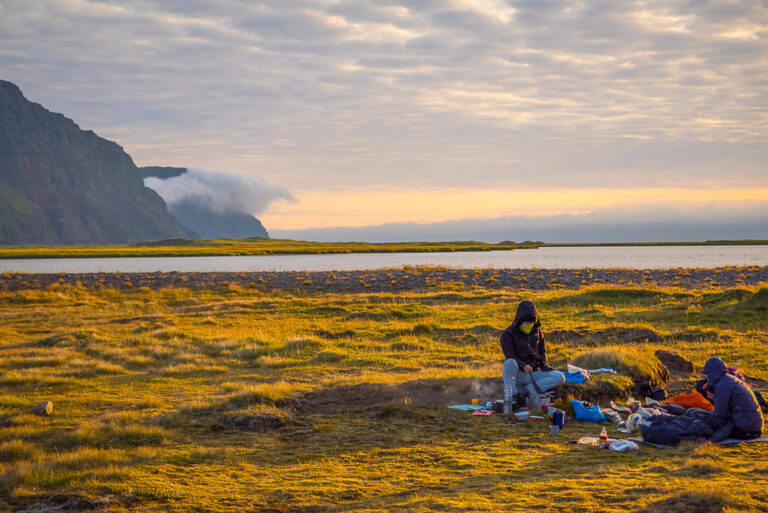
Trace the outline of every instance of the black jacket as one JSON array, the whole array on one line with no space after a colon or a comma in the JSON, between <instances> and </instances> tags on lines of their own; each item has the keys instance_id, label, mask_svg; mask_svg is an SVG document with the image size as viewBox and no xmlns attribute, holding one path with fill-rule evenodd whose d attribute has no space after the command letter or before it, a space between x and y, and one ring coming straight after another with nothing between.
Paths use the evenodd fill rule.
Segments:
<instances>
[{"instance_id":1,"label":"black jacket","mask_svg":"<svg viewBox=\"0 0 768 513\"><path fill-rule=\"evenodd\" d=\"M518 307L514 321L502 334L500 340L502 349L506 358L515 359L521 371L525 365L530 365L533 369L550 370L547 364L546 349L544 339L535 305L530 301L522 301ZM527 336L518 329L519 324L526 321L534 321L534 326Z\"/></svg>"},{"instance_id":2,"label":"black jacket","mask_svg":"<svg viewBox=\"0 0 768 513\"><path fill-rule=\"evenodd\" d=\"M705 362L704 371L708 382L714 389L714 407L713 416L725 422L730 419L735 427L750 432L762 432L763 418L757 401L751 389L743 382L727 373L726 366L720 358L714 357Z\"/></svg>"}]
</instances>

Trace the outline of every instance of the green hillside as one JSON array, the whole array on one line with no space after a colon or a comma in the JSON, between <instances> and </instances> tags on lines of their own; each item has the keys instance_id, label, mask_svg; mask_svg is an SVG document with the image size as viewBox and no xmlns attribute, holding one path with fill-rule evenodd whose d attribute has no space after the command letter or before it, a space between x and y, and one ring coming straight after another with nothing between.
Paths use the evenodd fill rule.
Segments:
<instances>
[{"instance_id":1,"label":"green hillside","mask_svg":"<svg viewBox=\"0 0 768 513\"><path fill-rule=\"evenodd\" d=\"M38 104L28 101L14 84L0 80L0 245L23 244L53 245L130 243L136 241L193 235L168 212L162 199L153 191L145 187L140 174L129 155L117 144L101 138L91 131L83 131L71 120L60 114L50 112Z\"/></svg>"}]
</instances>

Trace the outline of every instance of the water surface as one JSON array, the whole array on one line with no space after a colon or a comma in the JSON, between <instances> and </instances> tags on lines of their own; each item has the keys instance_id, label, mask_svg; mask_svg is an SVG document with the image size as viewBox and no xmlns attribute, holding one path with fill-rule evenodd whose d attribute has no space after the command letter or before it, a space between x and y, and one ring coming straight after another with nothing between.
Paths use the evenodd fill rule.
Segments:
<instances>
[{"instance_id":1,"label":"water surface","mask_svg":"<svg viewBox=\"0 0 768 513\"><path fill-rule=\"evenodd\" d=\"M298 271L324 271L363 270L428 265L461 268L538 268L552 269L611 268L646 269L675 268L704 268L734 266L768 266L768 246L749 245L745 246L684 246L552 247L506 251L425 253L378 253L356 254L243 256L99 258L26 259L0 260L0 272L15 271L34 273L144 272L165 271L197 272Z\"/></svg>"}]
</instances>

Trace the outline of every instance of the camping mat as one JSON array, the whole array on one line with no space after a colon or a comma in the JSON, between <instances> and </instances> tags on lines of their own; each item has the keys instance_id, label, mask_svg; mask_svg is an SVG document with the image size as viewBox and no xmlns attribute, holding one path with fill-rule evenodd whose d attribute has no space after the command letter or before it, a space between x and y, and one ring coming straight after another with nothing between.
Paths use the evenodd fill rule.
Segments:
<instances>
[{"instance_id":1,"label":"camping mat","mask_svg":"<svg viewBox=\"0 0 768 513\"><path fill-rule=\"evenodd\" d=\"M763 443L768 442L768 436L761 436L761 437L749 440L735 439L726 439L720 442L721 445L730 445L742 443Z\"/></svg>"},{"instance_id":2,"label":"camping mat","mask_svg":"<svg viewBox=\"0 0 768 513\"><path fill-rule=\"evenodd\" d=\"M721 445L734 445L742 443L764 443L768 442L768 436L761 436L761 437L749 440L735 439L726 439L718 443ZM659 448L670 447L668 446L645 441L639 437L634 438L629 438L629 440L639 443Z\"/></svg>"},{"instance_id":3,"label":"camping mat","mask_svg":"<svg viewBox=\"0 0 768 513\"><path fill-rule=\"evenodd\" d=\"M650 442L645 441L642 437L636 437L632 438L629 438L629 440L635 442L639 444L647 445L658 448L665 448L670 447L670 446L658 444Z\"/></svg>"}]
</instances>

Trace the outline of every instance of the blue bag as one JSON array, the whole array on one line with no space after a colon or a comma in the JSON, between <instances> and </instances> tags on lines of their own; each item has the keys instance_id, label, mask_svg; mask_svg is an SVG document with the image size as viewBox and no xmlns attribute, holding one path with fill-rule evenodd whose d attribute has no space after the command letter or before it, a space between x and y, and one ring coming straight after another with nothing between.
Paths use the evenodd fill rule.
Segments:
<instances>
[{"instance_id":1,"label":"blue bag","mask_svg":"<svg viewBox=\"0 0 768 513\"><path fill-rule=\"evenodd\" d=\"M575 400L576 399L570 401L573 408L576 419L578 420L594 422L607 422L607 420L596 404L589 407L586 407L583 401Z\"/></svg>"},{"instance_id":2,"label":"blue bag","mask_svg":"<svg viewBox=\"0 0 768 513\"><path fill-rule=\"evenodd\" d=\"M564 372L565 380L566 383L571 383L580 384L586 382L587 380L581 372L574 372L570 373L568 372Z\"/></svg>"}]
</instances>

